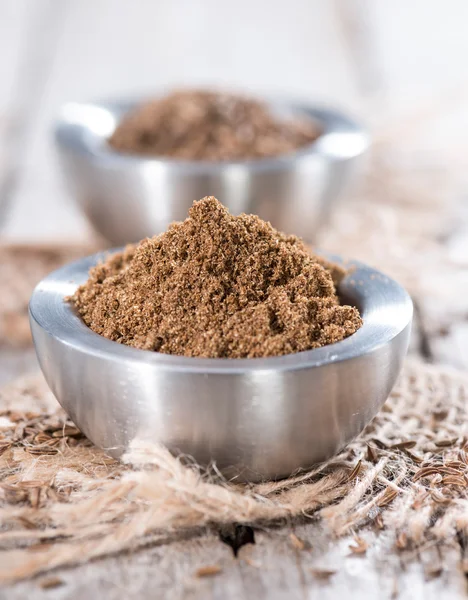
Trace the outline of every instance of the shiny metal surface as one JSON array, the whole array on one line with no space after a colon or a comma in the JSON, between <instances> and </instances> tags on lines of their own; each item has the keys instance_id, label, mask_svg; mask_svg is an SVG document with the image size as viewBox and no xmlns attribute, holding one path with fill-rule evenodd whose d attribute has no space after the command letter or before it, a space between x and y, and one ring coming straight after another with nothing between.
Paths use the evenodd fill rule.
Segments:
<instances>
[{"instance_id":1,"label":"shiny metal surface","mask_svg":"<svg viewBox=\"0 0 468 600\"><path fill-rule=\"evenodd\" d=\"M201 465L213 462L228 475L251 480L280 477L323 460L335 453L360 432L378 411L393 387L407 350L412 316L412 303L404 289L386 276L359 263L355 263L355 270L342 281L338 291L343 300L359 307L364 320L363 328L344 341L315 350L279 357L260 359L200 359L167 355L131 348L106 339L88 329L64 298L87 279L88 270L101 256L95 255L71 264L52 273L35 288L30 304L31 328L39 361L49 386L72 419L93 442L115 456L120 456L130 444L150 441L164 443L171 451L192 455Z\"/></svg>"},{"instance_id":2,"label":"shiny metal surface","mask_svg":"<svg viewBox=\"0 0 468 600\"><path fill-rule=\"evenodd\" d=\"M317 121L323 132L315 143L295 154L278 158L234 163L192 162L139 157L115 152L108 146L107 141L123 114L136 105L136 101L103 103L70 103L63 107L55 129L55 137L64 171L73 195L97 231L117 246L165 231L171 221L184 219L193 201L214 194L234 215L243 212L257 214L281 230L301 236L312 242L317 228L327 220L332 207L352 172L355 160L368 146L368 137L354 121L335 111L296 104L270 103L273 110L284 116L302 114Z\"/></svg>"}]
</instances>

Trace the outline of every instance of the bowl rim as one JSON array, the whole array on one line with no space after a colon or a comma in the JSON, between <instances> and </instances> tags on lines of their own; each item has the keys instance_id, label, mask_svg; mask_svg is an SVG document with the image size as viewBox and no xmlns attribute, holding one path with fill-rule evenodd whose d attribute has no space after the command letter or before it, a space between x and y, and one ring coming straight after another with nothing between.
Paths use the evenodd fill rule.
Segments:
<instances>
[{"instance_id":1,"label":"bowl rim","mask_svg":"<svg viewBox=\"0 0 468 600\"><path fill-rule=\"evenodd\" d=\"M295 371L358 358L378 350L411 326L413 307L410 296L402 286L381 272L358 261L348 261L336 255L318 252L322 256L346 267L347 273L338 286L339 295L351 300L359 307L364 323L358 331L342 341L315 349L275 357L238 359L189 357L159 353L130 347L108 339L96 333L87 327L70 303L65 302L64 298L74 293L77 287L87 280L89 268L120 248L94 254L70 263L48 275L34 289L29 305L29 312L32 330L37 326L48 335L79 352L124 364L128 362L137 363L144 369L161 368L172 371L179 371L209 375Z\"/></svg>"},{"instance_id":2,"label":"bowl rim","mask_svg":"<svg viewBox=\"0 0 468 600\"><path fill-rule=\"evenodd\" d=\"M58 147L95 162L103 167L130 168L143 165L153 168L163 167L178 171L213 174L232 169L247 169L251 171L263 171L287 169L294 165L318 156L331 160L344 160L353 158L361 154L369 147L370 141L368 133L361 123L341 111L325 105L267 97L259 98L276 110L285 110L292 114L306 115L318 123L321 133L312 143L292 153L270 158L252 159L233 161L192 161L134 154L115 151L108 145L107 140L124 114L146 100L157 98L156 95L83 102L68 102L62 106L56 119L54 129L54 138Z\"/></svg>"}]
</instances>

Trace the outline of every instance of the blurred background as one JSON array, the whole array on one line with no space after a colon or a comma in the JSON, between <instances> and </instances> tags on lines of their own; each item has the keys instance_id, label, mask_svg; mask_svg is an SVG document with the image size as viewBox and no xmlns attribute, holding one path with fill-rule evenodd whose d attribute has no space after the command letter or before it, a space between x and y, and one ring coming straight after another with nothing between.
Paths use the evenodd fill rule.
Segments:
<instances>
[{"instance_id":1,"label":"blurred background","mask_svg":"<svg viewBox=\"0 0 468 600\"><path fill-rule=\"evenodd\" d=\"M468 96L467 37L468 5L465 0L393 0L240 0L234 4L210 0L0 0L0 203L4 211L1 234L3 240L83 240L90 234L87 224L70 199L57 168L50 132L52 122L63 101L100 98L122 93L158 90L178 85L207 84L261 93L268 92L335 105L388 132L393 130L401 115L401 146L405 144L405 130L427 113L429 126L419 130L418 140L425 149L447 147L453 156L463 145L468 128L468 111L464 110Z\"/></svg>"}]
</instances>

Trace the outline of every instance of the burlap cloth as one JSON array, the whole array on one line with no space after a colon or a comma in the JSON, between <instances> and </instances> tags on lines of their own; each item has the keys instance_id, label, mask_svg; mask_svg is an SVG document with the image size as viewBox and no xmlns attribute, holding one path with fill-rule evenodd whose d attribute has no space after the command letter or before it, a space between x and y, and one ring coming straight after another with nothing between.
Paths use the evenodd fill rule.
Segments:
<instances>
[{"instance_id":1,"label":"burlap cloth","mask_svg":"<svg viewBox=\"0 0 468 600\"><path fill-rule=\"evenodd\" d=\"M369 527L390 532L393 546L400 549L417 547L426 542L450 543L456 533L468 532L468 416L468 376L454 370L409 359L390 399L364 433L338 456L310 472L281 481L254 485L236 485L205 474L194 466L185 466L160 446L130 451L121 464L111 459L85 439L60 410L39 374L17 381L0 390L0 583L21 579L61 565L68 565L168 538L178 531L228 523L266 524L292 518L321 518L334 536ZM461 257L442 241L456 218L458 191L461 181L451 163L449 177L438 156L436 171L426 155L425 163L414 169L414 149L407 143L403 151L392 136L384 133L378 139L365 176L334 219L333 227L322 234L319 246L373 263L406 284L417 303L429 306L432 327L440 327L466 309L457 298L465 297L467 256ZM16 293L16 299L1 304L0 330L19 343L25 343L25 295ZM2 263L1 268L12 276L21 269ZM11 295L11 285L2 285L0 297ZM59 263L68 256L68 250L57 259ZM28 291L32 281L22 287ZM390 133L396 129L387 123Z\"/></svg>"},{"instance_id":2,"label":"burlap cloth","mask_svg":"<svg viewBox=\"0 0 468 600\"><path fill-rule=\"evenodd\" d=\"M97 244L66 246L60 246L52 244L34 245L5 244L0 246L0 348L8 347L12 348L25 348L31 344L31 338L28 315L28 308L29 298L35 285L50 272L70 261L90 253L97 248Z\"/></svg>"},{"instance_id":3,"label":"burlap cloth","mask_svg":"<svg viewBox=\"0 0 468 600\"><path fill-rule=\"evenodd\" d=\"M466 452L468 441L468 377L454 371L408 362L398 384L384 408L364 433L338 456L313 471L282 481L251 485L236 485L206 477L195 467L187 467L161 447L148 447L129 453L121 464L109 458L85 439L60 410L39 375L13 383L1 391L0 442L0 523L0 583L20 579L61 565L72 564L166 538L179 530L233 522L253 524L314 515L324 519L332 534L340 535L357 531L364 526L391 530L400 549L432 540L451 542L457 531L465 531L468 526L468 460Z\"/></svg>"}]
</instances>

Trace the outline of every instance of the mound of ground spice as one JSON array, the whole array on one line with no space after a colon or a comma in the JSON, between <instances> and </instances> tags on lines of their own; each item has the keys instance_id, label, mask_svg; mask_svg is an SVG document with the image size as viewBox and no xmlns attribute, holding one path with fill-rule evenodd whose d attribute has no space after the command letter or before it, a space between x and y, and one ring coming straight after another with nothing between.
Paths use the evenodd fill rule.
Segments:
<instances>
[{"instance_id":1,"label":"mound of ground spice","mask_svg":"<svg viewBox=\"0 0 468 600\"><path fill-rule=\"evenodd\" d=\"M216 161L254 159L277 156L290 153L313 142L321 134L317 126L311 119L301 118L283 120L269 111L266 105L255 100L230 94L205 91L179 91L141 105L123 119L109 140L110 145L118 151L186 160L203 160Z\"/></svg>"},{"instance_id":2,"label":"mound of ground spice","mask_svg":"<svg viewBox=\"0 0 468 600\"><path fill-rule=\"evenodd\" d=\"M299 238L282 234L256 216L248 215L233 216L212 196L193 203L186 221L172 224L167 231L113 256L91 270L89 279L70 299L87 325L94 331L112 340L138 348L184 356L235 358L276 356L316 348L339 341L354 333L362 324L357 308L340 305L335 286L342 273L340 269L311 254Z\"/></svg>"}]
</instances>

